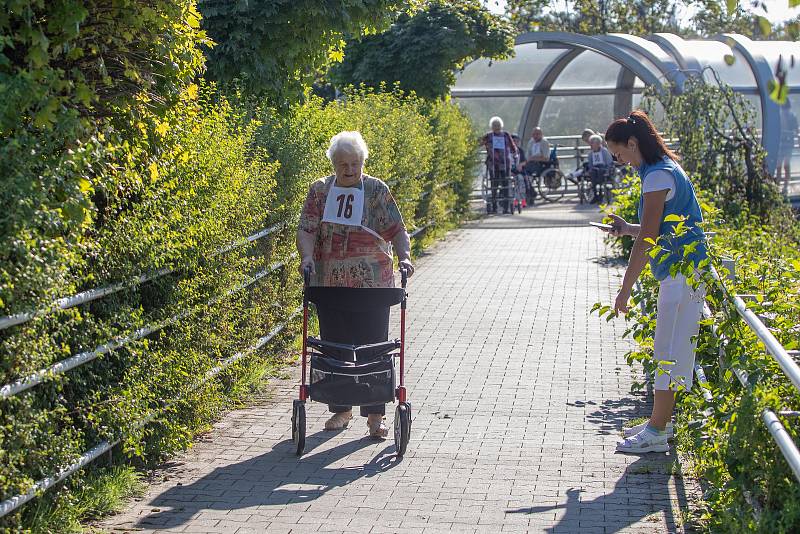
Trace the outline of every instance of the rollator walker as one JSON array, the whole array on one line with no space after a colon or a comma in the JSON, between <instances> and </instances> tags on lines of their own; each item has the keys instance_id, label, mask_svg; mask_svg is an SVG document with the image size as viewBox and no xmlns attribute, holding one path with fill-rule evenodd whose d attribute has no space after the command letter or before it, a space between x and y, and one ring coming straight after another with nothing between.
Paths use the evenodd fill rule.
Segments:
<instances>
[{"instance_id":1,"label":"rollator walker","mask_svg":"<svg viewBox=\"0 0 800 534\"><path fill-rule=\"evenodd\" d=\"M304 271L303 314L302 372L298 399L293 402L292 425L292 437L298 457L304 453L306 433L306 400L341 406L370 406L397 401L393 429L397 456L401 457L405 454L410 437L412 419L411 408L404 383L404 358L407 270L401 266L401 288L359 288L310 286L310 269ZM389 313L391 307L400 304L400 339L388 340ZM309 302L315 305L319 321L320 338L308 337ZM399 359L399 385L396 385L394 358ZM310 372L307 379L307 369L310 363Z\"/></svg>"}]
</instances>

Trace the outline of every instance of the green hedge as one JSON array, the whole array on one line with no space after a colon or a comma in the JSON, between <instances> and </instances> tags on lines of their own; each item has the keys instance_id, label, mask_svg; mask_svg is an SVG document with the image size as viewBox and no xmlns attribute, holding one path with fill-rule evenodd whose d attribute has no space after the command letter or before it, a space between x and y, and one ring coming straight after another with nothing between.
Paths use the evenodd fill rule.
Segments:
<instances>
[{"instance_id":1,"label":"green hedge","mask_svg":"<svg viewBox=\"0 0 800 534\"><path fill-rule=\"evenodd\" d=\"M8 0L0 18L0 206L0 317L44 309L33 320L0 331L0 388L62 360L155 325L156 331L64 374L46 378L42 384L0 402L0 501L26 492L34 482L58 471L98 442L123 438L114 461L129 465L152 464L181 449L223 411L241 401L281 359L298 328L296 320L267 346L204 382L208 372L290 318L300 299L294 251L295 221L310 181L331 172L323 153L331 136L342 129L360 129L371 146L368 171L390 183L410 229L425 224L438 231L454 223L466 208L475 157L474 135L468 119L452 104L425 102L411 95L351 90L341 102L327 103L309 96L304 103L279 111L262 106L251 97L228 94L203 81L203 45L208 45L194 1L72 0ZM98 508L85 492L130 485L130 469L78 474L56 490L0 520L0 530L68 531ZM124 284L123 290L65 311L54 305L55 299L114 284ZM280 230L250 244L243 238L275 224ZM165 270L170 272L140 284L138 278Z\"/></svg>"},{"instance_id":2,"label":"green hedge","mask_svg":"<svg viewBox=\"0 0 800 534\"><path fill-rule=\"evenodd\" d=\"M2 267L11 282L4 284L3 315L39 308L47 299L118 282L131 282L130 288L94 302L64 311L55 309L24 324L0 331L0 382L6 384L67 357L183 313L188 314L182 321L0 403L0 499L25 492L34 481L53 473L101 440L112 440L128 429L122 450L124 461L153 462L189 445L192 436L248 391L248 385L258 380L258 370L282 351L280 341L241 361L198 389L198 380L220 361L244 349L289 316L300 300L293 240L296 217L310 181L331 172L324 152L330 136L343 129L361 129L371 149L367 171L390 183L409 228L431 223L445 229L467 208L463 192L471 188L475 156L471 124L455 105L423 102L411 95L351 91L343 101L330 103L314 98L283 113L229 102L212 87L189 85L177 102L157 117L130 116L129 133L117 146L107 145L93 154L91 188L74 190L75 199L90 193L87 223L75 226L63 243L72 243L72 263L62 266L59 256L40 258L43 268L20 273L15 257L3 258ZM219 248L275 223L286 223L284 231L218 255ZM214 301L278 261L286 264L244 290ZM143 284L133 283L138 274L170 268L175 272ZM0 520L0 526L20 527L30 520L23 511ZM24 242L30 234L39 239L42 230L26 228L23 235L1 235L4 243ZM157 420L141 429L131 430L135 423L155 411ZM20 187L14 200L26 203L29 191ZM281 339L288 340L297 329L289 328ZM114 117L118 130L123 117ZM23 275L27 284L15 283ZM181 399L165 407L166 400Z\"/></svg>"}]
</instances>

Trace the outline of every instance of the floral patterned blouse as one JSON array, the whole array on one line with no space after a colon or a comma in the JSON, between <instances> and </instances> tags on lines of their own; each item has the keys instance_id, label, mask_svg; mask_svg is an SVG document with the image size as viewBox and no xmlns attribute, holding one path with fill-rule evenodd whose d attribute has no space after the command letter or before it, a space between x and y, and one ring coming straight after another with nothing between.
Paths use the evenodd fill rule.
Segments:
<instances>
[{"instance_id":1,"label":"floral patterned blouse","mask_svg":"<svg viewBox=\"0 0 800 534\"><path fill-rule=\"evenodd\" d=\"M317 235L314 256L316 274L312 278L311 285L346 287L394 287L394 282L391 240L401 231L406 231L399 209L387 186L382 180L363 174L362 180L364 191L364 208L360 227L322 221L328 192L335 181L335 175L319 179L311 185L300 216L299 226L301 230Z\"/></svg>"}]
</instances>

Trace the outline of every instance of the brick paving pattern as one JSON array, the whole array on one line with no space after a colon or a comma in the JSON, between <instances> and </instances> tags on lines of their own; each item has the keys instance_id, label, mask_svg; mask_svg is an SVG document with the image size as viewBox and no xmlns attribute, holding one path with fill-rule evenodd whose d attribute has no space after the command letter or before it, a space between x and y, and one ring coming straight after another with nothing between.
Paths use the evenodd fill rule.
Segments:
<instances>
[{"instance_id":1,"label":"brick paving pattern","mask_svg":"<svg viewBox=\"0 0 800 534\"><path fill-rule=\"evenodd\" d=\"M687 503L682 478L671 475L674 455L625 456L613 451L624 421L650 413L645 396L629 393L634 376L622 357L629 346L622 338L623 320L608 322L588 313L594 301L611 302L623 270L609 258L600 232L585 223L599 218L596 209L565 202L528 208L521 216L496 216L472 223L454 232L417 262L417 273L410 284L407 375L414 420L409 450L403 460L395 459L393 441L377 442L367 439L364 419L357 418L342 432L324 432L325 405L309 404L307 453L299 459L293 455L290 426L292 400L296 395L297 368L293 379L273 382L269 400L229 414L193 448L157 473L144 498L100 525L109 531L233 532L580 532L681 532L680 511Z\"/></svg>"}]
</instances>

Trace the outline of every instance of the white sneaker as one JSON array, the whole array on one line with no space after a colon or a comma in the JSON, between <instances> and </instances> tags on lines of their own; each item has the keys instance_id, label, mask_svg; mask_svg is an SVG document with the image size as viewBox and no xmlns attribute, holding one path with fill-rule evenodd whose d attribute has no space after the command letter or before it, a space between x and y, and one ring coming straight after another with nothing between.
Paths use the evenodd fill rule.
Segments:
<instances>
[{"instance_id":1,"label":"white sneaker","mask_svg":"<svg viewBox=\"0 0 800 534\"><path fill-rule=\"evenodd\" d=\"M623 437L629 437L635 435L644 430L648 422L649 421L644 422L639 424L632 427L626 428L623 431ZM672 439L674 435L674 428L672 422L666 424L665 432L667 435L668 439Z\"/></svg>"},{"instance_id":2,"label":"white sneaker","mask_svg":"<svg viewBox=\"0 0 800 534\"><path fill-rule=\"evenodd\" d=\"M641 432L629 437L618 443L616 449L618 452L639 454L651 452L667 452L670 448L667 439L666 433L657 435L649 431L645 430Z\"/></svg>"}]
</instances>

